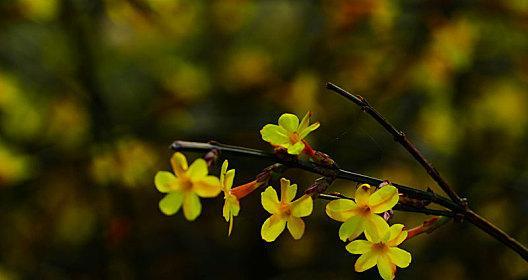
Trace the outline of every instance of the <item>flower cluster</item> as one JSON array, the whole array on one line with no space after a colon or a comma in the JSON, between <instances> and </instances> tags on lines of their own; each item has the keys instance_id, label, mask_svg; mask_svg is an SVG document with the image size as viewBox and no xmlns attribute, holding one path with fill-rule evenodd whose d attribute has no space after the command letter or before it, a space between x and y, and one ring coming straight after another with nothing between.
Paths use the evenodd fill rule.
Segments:
<instances>
[{"instance_id":1,"label":"flower cluster","mask_svg":"<svg viewBox=\"0 0 528 280\"><path fill-rule=\"evenodd\" d=\"M391 185L386 185L376 190L376 189L367 184L362 184L356 190L354 200L348 199L338 199L331 202L326 206L326 212L328 216L335 220L343 222L339 230L339 236L342 241L353 241L345 247L351 254L362 254L355 263L355 271L362 272L376 265L379 272L383 279L393 279L395 276L396 266L404 268L410 264L411 256L408 252L395 247L404 241L407 236L407 232L402 224L396 224L390 227L385 220L379 214L383 213L391 209L397 204L399 197L397 189ZM353 240L362 234L364 234L367 240Z\"/></svg>"},{"instance_id":2,"label":"flower cluster","mask_svg":"<svg viewBox=\"0 0 528 280\"><path fill-rule=\"evenodd\" d=\"M396 267L407 267L411 261L411 254L397 247L407 238L408 233L401 224L388 225L387 221L380 215L390 210L398 203L399 197L398 190L389 184L376 188L364 183L356 189L354 199L336 199L326 205L326 212L329 217L342 223L339 229L339 237L342 241L351 242L344 248L352 254L361 254L354 266L356 271L360 272L376 266L383 279L394 279ZM238 216L240 211L240 200L268 182L271 178L272 168L267 168L255 180L233 188L235 169L228 170L229 163L226 159L221 166L219 177L209 175L209 166L214 160L197 159L189 167L185 156L177 151L170 160L174 173L159 171L155 177L156 188L167 195L159 202L159 209L166 215L174 215L183 205L183 212L186 219L193 222L200 214L202 209L200 198L211 198L223 193L224 203L222 214L228 225L228 235L232 233L234 217ZM271 214L263 223L261 229L261 238L267 242L273 242L287 228L294 239L300 239L305 231L305 223L302 218L310 215L313 210L313 196L318 192L307 191L296 200L297 186L285 178L280 178L280 199L275 189L269 185L261 194L261 202L264 210ZM278 121L278 125L270 124L264 126L260 132L263 140L267 141L278 151L283 150L289 154L299 156L303 153L316 160L314 151L305 139L307 135L319 127L319 123L310 124L311 113L309 111L300 122L298 117L292 114L283 114ZM355 239L365 235L365 240Z\"/></svg>"}]
</instances>

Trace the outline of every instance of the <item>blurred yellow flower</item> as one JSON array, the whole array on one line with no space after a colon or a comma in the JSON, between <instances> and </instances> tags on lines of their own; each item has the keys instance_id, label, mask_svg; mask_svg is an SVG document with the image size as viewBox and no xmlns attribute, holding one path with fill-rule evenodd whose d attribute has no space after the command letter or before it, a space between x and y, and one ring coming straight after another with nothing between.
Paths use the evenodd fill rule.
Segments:
<instances>
[{"instance_id":1,"label":"blurred yellow flower","mask_svg":"<svg viewBox=\"0 0 528 280\"><path fill-rule=\"evenodd\" d=\"M278 121L278 125L268 124L263 127L260 132L263 140L268 142L274 146L286 148L289 154L298 155L304 150L305 144L303 140L308 134L317 129L321 125L317 122L309 126L309 121L311 114L309 111L303 118L299 124L299 118L295 115L287 113L281 115Z\"/></svg>"},{"instance_id":2,"label":"blurred yellow flower","mask_svg":"<svg viewBox=\"0 0 528 280\"><path fill-rule=\"evenodd\" d=\"M326 207L326 212L329 217L340 222L344 222L339 229L339 236L342 241L350 240L354 239L364 232L374 236L387 225L386 221L378 214L387 211L395 206L399 199L397 188L391 185L387 185L374 192L374 188L367 184L362 184L357 189L355 195L355 201L348 199L340 199L330 202Z\"/></svg>"},{"instance_id":3,"label":"blurred yellow flower","mask_svg":"<svg viewBox=\"0 0 528 280\"><path fill-rule=\"evenodd\" d=\"M313 205L312 197L305 195L294 201L292 201L296 194L297 190L297 184L290 185L290 181L284 178L281 178L281 200L278 199L276 191L270 185L261 195L261 201L264 209L272 215L263 224L261 230L261 235L264 240L268 242L272 242L282 233L286 226L294 239L300 239L304 233L305 225L301 217L306 217L312 213Z\"/></svg>"},{"instance_id":4,"label":"blurred yellow flower","mask_svg":"<svg viewBox=\"0 0 528 280\"><path fill-rule=\"evenodd\" d=\"M353 241L346 246L347 251L353 254L361 254L355 264L355 270L358 272L362 272L376 265L381 276L385 280L394 279L396 270L396 266L403 268L407 267L411 261L411 253L396 247L406 239L407 235L407 231L402 229L405 227L401 224L395 224L389 228L387 224L380 235L374 235L366 234L367 240L357 240Z\"/></svg>"},{"instance_id":5,"label":"blurred yellow flower","mask_svg":"<svg viewBox=\"0 0 528 280\"><path fill-rule=\"evenodd\" d=\"M221 192L222 186L218 177L208 175L208 168L204 159L197 159L189 166L185 157L182 153L176 152L171 159L172 167L176 175L166 171L158 171L155 177L155 185L160 192L168 194L159 202L159 207L162 212L167 215L172 215L177 213L183 203L183 212L187 220L192 221L196 219L201 214L201 205L199 197L215 197Z\"/></svg>"},{"instance_id":6,"label":"blurred yellow flower","mask_svg":"<svg viewBox=\"0 0 528 280\"><path fill-rule=\"evenodd\" d=\"M231 193L231 189L232 187L235 174L235 169L227 170L228 166L228 162L229 161L225 160L222 165L220 177L220 182L222 186L222 190L224 193L224 198L225 200L223 208L223 216L229 224L228 235L230 235L232 231L233 226L233 222L234 216L237 216L240 210L240 205L237 196Z\"/></svg>"}]
</instances>

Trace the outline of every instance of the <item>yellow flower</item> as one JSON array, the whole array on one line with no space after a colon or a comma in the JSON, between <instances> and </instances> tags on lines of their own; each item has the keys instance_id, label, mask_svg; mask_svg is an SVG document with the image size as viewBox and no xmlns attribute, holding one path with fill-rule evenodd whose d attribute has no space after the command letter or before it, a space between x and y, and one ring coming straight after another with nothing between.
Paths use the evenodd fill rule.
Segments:
<instances>
[{"instance_id":1,"label":"yellow flower","mask_svg":"<svg viewBox=\"0 0 528 280\"><path fill-rule=\"evenodd\" d=\"M239 201L237 197L230 192L232 187L235 174L235 169L227 170L228 166L228 162L229 161L225 160L222 165L220 177L220 182L222 186L222 191L224 192L224 196L225 202L223 208L223 215L225 219L229 224L228 235L230 235L232 231L233 224L233 220L234 216L237 216L240 210L240 206Z\"/></svg>"},{"instance_id":2,"label":"yellow flower","mask_svg":"<svg viewBox=\"0 0 528 280\"><path fill-rule=\"evenodd\" d=\"M188 221L193 221L201 214L201 205L199 197L216 197L220 192L222 187L218 178L214 176L208 176L208 168L204 159L196 159L189 167L185 157L182 153L176 152L171 159L171 164L176 176L169 172L165 171L158 171L155 177L155 185L160 192L168 194L159 202L159 207L162 212L167 215L173 215L183 206L184 215Z\"/></svg>"},{"instance_id":3,"label":"yellow flower","mask_svg":"<svg viewBox=\"0 0 528 280\"><path fill-rule=\"evenodd\" d=\"M367 240L357 240L353 241L346 246L347 251L353 254L361 254L355 264L355 269L357 272L361 272L371 268L376 264L381 277L386 280L394 279L396 270L396 266L403 268L407 267L411 261L411 253L396 247L406 239L407 235L407 231L402 229L404 226L400 224L394 224L389 229L388 224L383 230L382 235L371 236L370 234L366 234Z\"/></svg>"},{"instance_id":4,"label":"yellow flower","mask_svg":"<svg viewBox=\"0 0 528 280\"><path fill-rule=\"evenodd\" d=\"M355 195L355 201L348 199L340 199L330 202L326 207L326 212L328 216L337 221L344 222L339 229L339 238L344 241L348 240L352 240L364 232L374 235L386 225L386 221L378 214L387 211L395 206L399 198L397 189L391 185L387 185L374 192L374 188L367 184L363 184L357 188Z\"/></svg>"},{"instance_id":5,"label":"yellow flower","mask_svg":"<svg viewBox=\"0 0 528 280\"><path fill-rule=\"evenodd\" d=\"M278 123L280 125L268 124L263 127L260 132L263 140L268 142L273 145L285 148L289 154L299 155L305 147L303 140L308 134L318 128L321 125L317 122L309 126L310 111L303 118L299 124L299 118L295 115L286 113L280 116Z\"/></svg>"},{"instance_id":6,"label":"yellow flower","mask_svg":"<svg viewBox=\"0 0 528 280\"><path fill-rule=\"evenodd\" d=\"M267 219L262 226L261 231L261 235L264 240L268 242L274 241L284 230L286 226L294 239L300 239L304 233L305 227L304 221L300 218L310 215L312 213L313 205L312 197L305 195L294 201L292 201L296 194L297 190L297 184L290 185L290 181L284 178L281 178L281 200L279 201L275 190L270 185L261 195L261 199L264 209L273 215Z\"/></svg>"}]
</instances>

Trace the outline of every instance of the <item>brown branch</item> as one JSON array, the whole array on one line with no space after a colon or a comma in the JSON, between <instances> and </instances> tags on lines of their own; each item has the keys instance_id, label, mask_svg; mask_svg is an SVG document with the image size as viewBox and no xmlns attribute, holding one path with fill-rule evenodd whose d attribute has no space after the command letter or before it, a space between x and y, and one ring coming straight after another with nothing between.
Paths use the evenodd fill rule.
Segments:
<instances>
[{"instance_id":1,"label":"brown branch","mask_svg":"<svg viewBox=\"0 0 528 280\"><path fill-rule=\"evenodd\" d=\"M462 211L457 211L460 216L512 249L520 255L524 260L528 261L528 249L516 240L490 222L468 208L467 200L459 197L456 193L442 177L438 171L433 166L421 153L411 141L407 138L403 132L398 130L391 124L378 112L368 103L366 99L358 95L352 94L332 83L327 83L326 87L351 101L362 108L360 109L371 116L393 136L396 142L400 143L424 168L430 176L451 199L455 203L460 207ZM450 208L451 210L456 211L455 209Z\"/></svg>"},{"instance_id":2,"label":"brown branch","mask_svg":"<svg viewBox=\"0 0 528 280\"><path fill-rule=\"evenodd\" d=\"M339 168L335 165L326 166L310 161L299 160L296 156L273 153L242 147L227 145L212 141L208 143L183 141L176 141L169 147L175 151L206 152L216 149L221 152L248 157L268 160L274 162L283 164L289 167L298 168L313 173L319 174L328 177L333 177L359 183L365 183L376 186L384 182L384 180L379 179ZM390 183L394 186L402 193L409 197L419 199L438 204L454 211L462 210L459 206L448 199L437 194L429 190L425 191L395 183Z\"/></svg>"},{"instance_id":3,"label":"brown branch","mask_svg":"<svg viewBox=\"0 0 528 280\"><path fill-rule=\"evenodd\" d=\"M524 260L528 262L528 250L525 246L493 224L474 212L469 208L465 213L464 217L471 223L501 242L509 247L520 255Z\"/></svg>"},{"instance_id":4,"label":"brown branch","mask_svg":"<svg viewBox=\"0 0 528 280\"><path fill-rule=\"evenodd\" d=\"M442 177L439 173L433 166L421 153L411 141L406 137L405 133L397 129L391 124L377 111L368 103L366 99L361 96L352 94L332 83L327 83L326 87L332 91L337 93L351 101L357 105L360 106L362 111L365 112L371 116L393 136L395 141L401 144L424 168L431 177L450 198L461 207L466 207L467 205L466 201L458 196L456 193Z\"/></svg>"}]
</instances>

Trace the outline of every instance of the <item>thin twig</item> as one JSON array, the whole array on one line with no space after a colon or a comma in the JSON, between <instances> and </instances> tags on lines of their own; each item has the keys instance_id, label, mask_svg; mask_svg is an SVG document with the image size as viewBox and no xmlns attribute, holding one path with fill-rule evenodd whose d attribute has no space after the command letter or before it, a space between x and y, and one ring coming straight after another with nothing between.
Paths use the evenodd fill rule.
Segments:
<instances>
[{"instance_id":1,"label":"thin twig","mask_svg":"<svg viewBox=\"0 0 528 280\"><path fill-rule=\"evenodd\" d=\"M457 212L457 214L512 249L520 255L524 260L528 261L528 249L523 245L503 231L476 213L469 209L467 200L460 197L456 193L442 177L438 171L433 166L422 154L416 147L405 135L403 132L398 130L391 124L378 112L368 103L366 99L358 95L352 94L332 83L327 83L326 87L351 101L362 108L360 109L371 116L393 136L395 140L403 146L424 168L430 176L451 199L455 203L460 207L462 211L458 211L455 209L448 207L450 209Z\"/></svg>"},{"instance_id":2,"label":"thin twig","mask_svg":"<svg viewBox=\"0 0 528 280\"><path fill-rule=\"evenodd\" d=\"M360 109L371 116L393 136L395 141L401 144L424 168L431 177L450 198L461 207L466 207L467 205L466 201L458 196L457 194L441 176L431 163L427 160L411 141L406 137L405 133L397 129L391 124L377 111L368 103L366 99L361 96L352 94L332 83L327 83L326 88L346 98L362 108Z\"/></svg>"},{"instance_id":3,"label":"thin twig","mask_svg":"<svg viewBox=\"0 0 528 280\"><path fill-rule=\"evenodd\" d=\"M465 213L465 219L482 230L509 247L520 255L524 260L528 262L528 249L522 244L502 230L476 213L469 208Z\"/></svg>"},{"instance_id":4,"label":"thin twig","mask_svg":"<svg viewBox=\"0 0 528 280\"><path fill-rule=\"evenodd\" d=\"M222 144L217 142L204 143L200 142L176 141L169 147L176 151L205 152L216 149L224 153L267 160L284 164L290 167L302 169L307 171L325 176L347 180L359 183L365 183L376 186L385 181L383 180L371 177L361 174L331 166L322 165L309 161L300 160L294 156L286 156L248 148ZM410 197L429 201L455 211L460 209L460 207L446 198L438 195L431 191L425 191L395 183L392 183L400 192Z\"/></svg>"}]
</instances>

